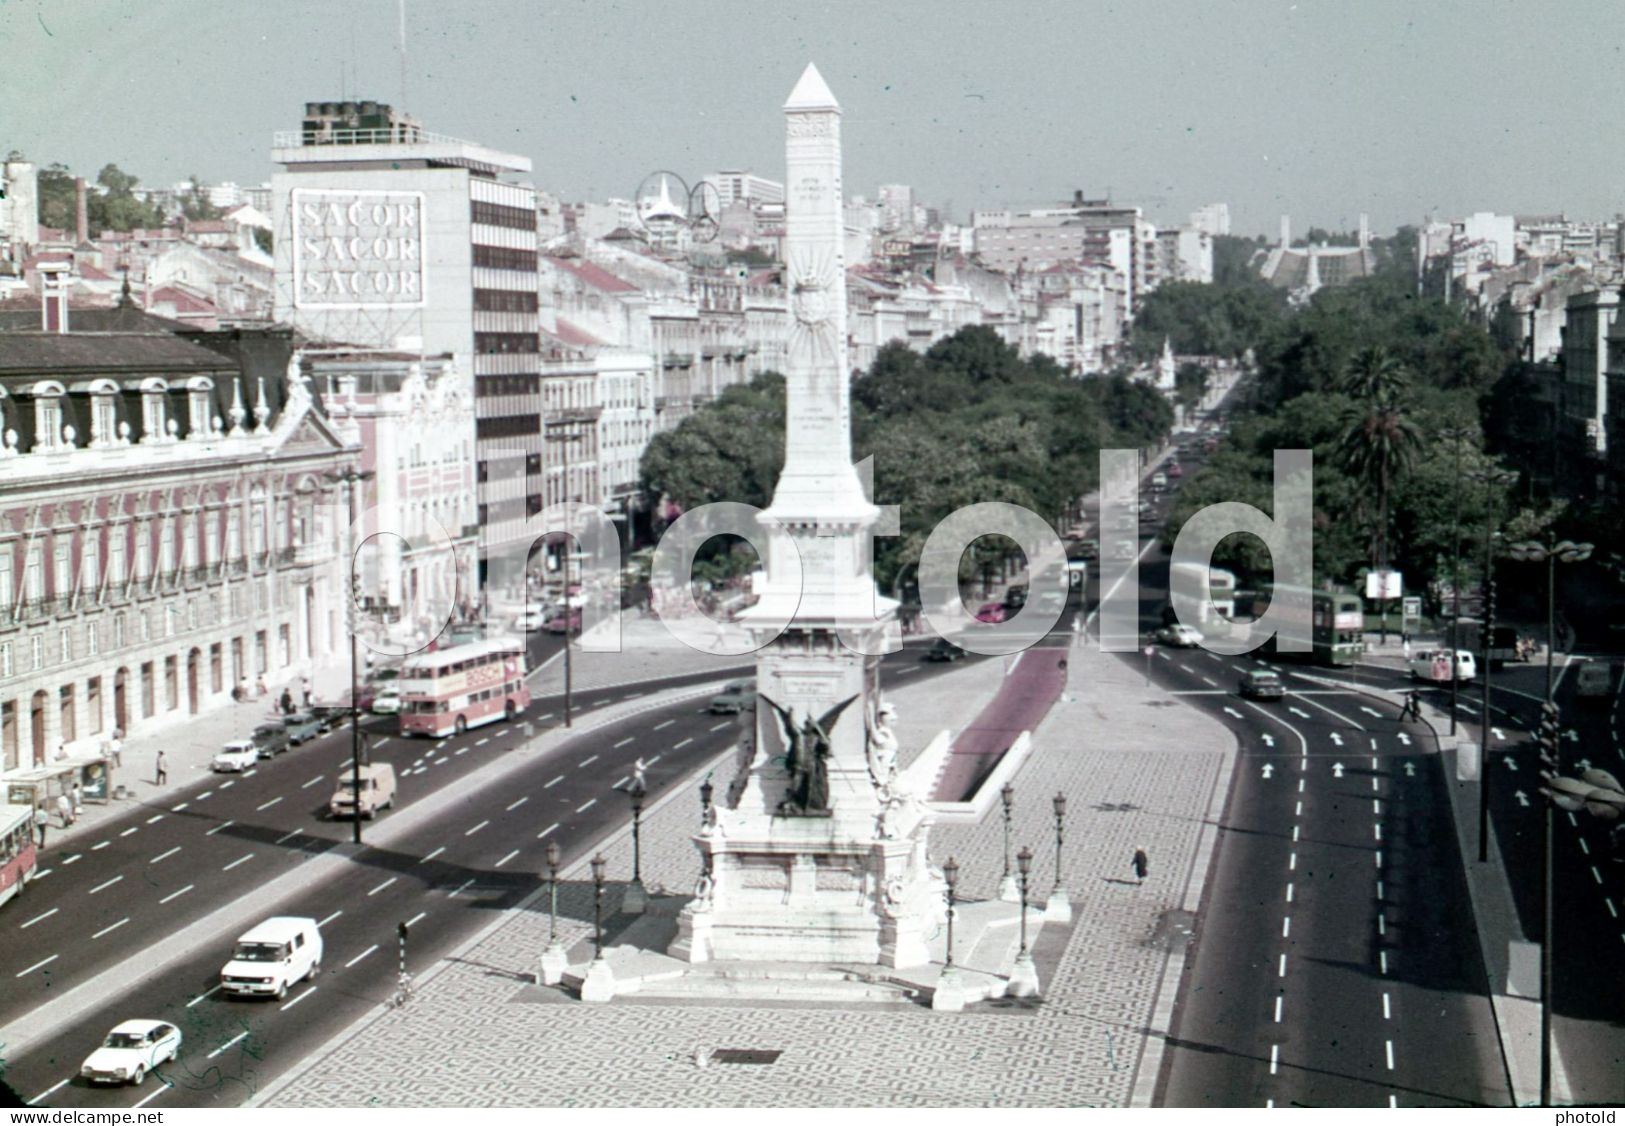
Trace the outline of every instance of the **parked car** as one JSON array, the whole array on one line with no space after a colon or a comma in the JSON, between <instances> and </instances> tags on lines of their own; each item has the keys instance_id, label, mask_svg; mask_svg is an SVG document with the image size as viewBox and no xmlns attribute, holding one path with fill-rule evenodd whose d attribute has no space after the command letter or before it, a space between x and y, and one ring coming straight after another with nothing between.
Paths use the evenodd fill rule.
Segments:
<instances>
[{"instance_id":1,"label":"parked car","mask_svg":"<svg viewBox=\"0 0 1625 1126\"><path fill-rule=\"evenodd\" d=\"M1200 645L1204 639L1200 631L1182 623L1177 623L1159 629L1155 635L1156 640L1171 647L1192 648Z\"/></svg>"},{"instance_id":2,"label":"parked car","mask_svg":"<svg viewBox=\"0 0 1625 1126\"><path fill-rule=\"evenodd\" d=\"M1280 700L1285 694L1284 682L1278 672L1268 669L1257 669L1247 673L1242 677L1239 688L1240 694L1245 697L1262 700Z\"/></svg>"},{"instance_id":3,"label":"parked car","mask_svg":"<svg viewBox=\"0 0 1625 1126\"><path fill-rule=\"evenodd\" d=\"M375 714L398 714L401 709L401 698L399 688L392 686L386 686L378 691L372 698L370 702L370 710Z\"/></svg>"},{"instance_id":4,"label":"parked car","mask_svg":"<svg viewBox=\"0 0 1625 1126\"><path fill-rule=\"evenodd\" d=\"M1151 488L1156 492L1160 492L1166 490L1168 482L1168 475L1162 471L1158 471L1152 475L1151 482Z\"/></svg>"},{"instance_id":5,"label":"parked car","mask_svg":"<svg viewBox=\"0 0 1625 1126\"><path fill-rule=\"evenodd\" d=\"M182 1043L182 1033L173 1025L155 1020L135 1019L122 1022L111 1030L101 1045L86 1058L81 1067L80 1076L90 1083L130 1083L140 1087L148 1073L164 1063L176 1060Z\"/></svg>"},{"instance_id":6,"label":"parked car","mask_svg":"<svg viewBox=\"0 0 1625 1126\"><path fill-rule=\"evenodd\" d=\"M711 698L708 707L709 713L721 715L737 715L744 711L750 711L755 709L757 686L755 679L733 681L726 685L723 690Z\"/></svg>"},{"instance_id":7,"label":"parked car","mask_svg":"<svg viewBox=\"0 0 1625 1126\"><path fill-rule=\"evenodd\" d=\"M285 717L283 721L290 745L297 746L322 734L325 729L322 717L310 711L304 711Z\"/></svg>"},{"instance_id":8,"label":"parked car","mask_svg":"<svg viewBox=\"0 0 1625 1126\"><path fill-rule=\"evenodd\" d=\"M292 985L312 977L320 970L323 944L315 919L294 917L273 917L253 927L237 940L231 958L221 969L221 988L227 994L271 996L282 1000Z\"/></svg>"},{"instance_id":9,"label":"parked car","mask_svg":"<svg viewBox=\"0 0 1625 1126\"><path fill-rule=\"evenodd\" d=\"M1168 463L1166 470L1166 475L1168 479L1176 479L1182 477L1184 472L1182 466L1177 462Z\"/></svg>"},{"instance_id":10,"label":"parked car","mask_svg":"<svg viewBox=\"0 0 1625 1126\"><path fill-rule=\"evenodd\" d=\"M227 741L211 761L211 772L241 772L253 767L260 757L259 747L250 739Z\"/></svg>"},{"instance_id":11,"label":"parked car","mask_svg":"<svg viewBox=\"0 0 1625 1126\"><path fill-rule=\"evenodd\" d=\"M976 621L991 624L1001 623L1006 620L1007 613L1005 605L1000 602L989 602L982 605L976 612L974 616Z\"/></svg>"},{"instance_id":12,"label":"parked car","mask_svg":"<svg viewBox=\"0 0 1625 1126\"><path fill-rule=\"evenodd\" d=\"M1091 538L1082 541L1075 550L1069 552L1069 557L1091 562L1099 558L1100 546L1098 539Z\"/></svg>"},{"instance_id":13,"label":"parked car","mask_svg":"<svg viewBox=\"0 0 1625 1126\"><path fill-rule=\"evenodd\" d=\"M926 660L941 662L951 662L966 657L966 651L956 644L944 638L939 638L933 645L926 655Z\"/></svg>"},{"instance_id":14,"label":"parked car","mask_svg":"<svg viewBox=\"0 0 1625 1126\"><path fill-rule=\"evenodd\" d=\"M268 759L287 750L289 743L288 731L284 725L278 722L266 722L256 727L252 735L252 741L257 748L259 757L263 759Z\"/></svg>"},{"instance_id":15,"label":"parked car","mask_svg":"<svg viewBox=\"0 0 1625 1126\"><path fill-rule=\"evenodd\" d=\"M396 791L396 778L392 765L387 763L371 763L359 767L359 792L356 787L356 779L351 771L341 770L338 775L336 789L330 800L328 813L335 818L356 816L358 808L360 817L372 820L381 809L393 808Z\"/></svg>"}]
</instances>

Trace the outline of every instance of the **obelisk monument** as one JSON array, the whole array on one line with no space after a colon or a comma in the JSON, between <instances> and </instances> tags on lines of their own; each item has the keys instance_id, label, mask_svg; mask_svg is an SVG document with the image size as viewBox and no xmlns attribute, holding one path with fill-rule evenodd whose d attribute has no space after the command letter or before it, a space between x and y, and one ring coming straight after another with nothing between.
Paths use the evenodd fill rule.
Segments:
<instances>
[{"instance_id":1,"label":"obelisk monument","mask_svg":"<svg viewBox=\"0 0 1625 1126\"><path fill-rule=\"evenodd\" d=\"M694 900L684 909L671 953L694 962L725 960L920 965L928 960L926 941L944 915L940 877L926 859L927 813L898 783L894 740L877 678L882 641L895 627L895 603L878 596L870 570L871 530L880 512L866 497L851 456L839 105L815 67L808 65L786 103L786 277L792 319L787 368L786 459L772 504L760 520L775 536L768 547L761 601L741 618L760 638L754 737L742 741L737 776L695 840L706 866Z\"/></svg>"}]
</instances>

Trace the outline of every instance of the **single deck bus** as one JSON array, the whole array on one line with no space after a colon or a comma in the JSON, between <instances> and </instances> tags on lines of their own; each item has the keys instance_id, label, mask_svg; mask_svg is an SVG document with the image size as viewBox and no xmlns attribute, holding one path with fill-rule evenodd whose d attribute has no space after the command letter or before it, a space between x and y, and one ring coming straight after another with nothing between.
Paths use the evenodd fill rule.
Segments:
<instances>
[{"instance_id":1,"label":"single deck bus","mask_svg":"<svg viewBox=\"0 0 1625 1126\"><path fill-rule=\"evenodd\" d=\"M37 866L37 852L35 842L34 809L28 805L6 804L0 806L0 905L19 894Z\"/></svg>"},{"instance_id":2,"label":"single deck bus","mask_svg":"<svg viewBox=\"0 0 1625 1126\"><path fill-rule=\"evenodd\" d=\"M488 723L511 719L529 706L530 694L525 679L525 654L523 642L515 638L496 638L415 655L404 662L398 682L401 701L399 720L401 734L443 737Z\"/></svg>"}]
</instances>

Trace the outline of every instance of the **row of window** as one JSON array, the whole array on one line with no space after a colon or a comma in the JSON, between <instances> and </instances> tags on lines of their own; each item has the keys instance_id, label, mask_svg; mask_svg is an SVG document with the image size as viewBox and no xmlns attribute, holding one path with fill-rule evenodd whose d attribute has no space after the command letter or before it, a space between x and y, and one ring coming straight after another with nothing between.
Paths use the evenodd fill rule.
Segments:
<instances>
[{"instance_id":1,"label":"row of window","mask_svg":"<svg viewBox=\"0 0 1625 1126\"><path fill-rule=\"evenodd\" d=\"M472 250L473 266L487 268L517 270L532 273L537 272L538 255L536 251L512 248L481 245L473 245Z\"/></svg>"},{"instance_id":2,"label":"row of window","mask_svg":"<svg viewBox=\"0 0 1625 1126\"><path fill-rule=\"evenodd\" d=\"M471 218L473 222L520 230L536 231L537 226L537 217L535 211L519 207L478 200L471 200Z\"/></svg>"},{"instance_id":3,"label":"row of window","mask_svg":"<svg viewBox=\"0 0 1625 1126\"><path fill-rule=\"evenodd\" d=\"M62 392L39 394L34 400L35 424L34 452L49 452L68 448L77 443L65 433ZM90 447L97 448L128 442L131 432L128 424L119 424L117 417L117 390L110 387L105 391L92 391ZM169 416L168 391L160 388L145 390L142 395L142 441L150 443L164 441L173 437L178 426ZM188 390L189 419L188 434L205 436L212 433L211 392L207 386Z\"/></svg>"},{"instance_id":4,"label":"row of window","mask_svg":"<svg viewBox=\"0 0 1625 1126\"><path fill-rule=\"evenodd\" d=\"M102 653L104 639L110 641L110 651L118 652L130 644L145 644L157 637L169 637L222 623L222 593L215 591L203 598L191 597L183 605L175 604L112 614L86 623L82 628L84 656L93 657ZM80 628L63 626L51 642L44 632L35 633L24 643L8 640L0 642L0 680L45 668L50 663L70 663L77 658L76 641ZM250 603L255 614L287 604L289 592L278 584L268 592L263 583L233 585L229 593L229 621L243 618ZM252 592L251 600L245 593L245 589Z\"/></svg>"},{"instance_id":5,"label":"row of window","mask_svg":"<svg viewBox=\"0 0 1625 1126\"><path fill-rule=\"evenodd\" d=\"M77 593L94 592L103 585L116 586L132 579L138 582L151 580L155 563L161 575L172 575L178 567L187 570L219 564L223 551L226 559L242 559L244 551L240 512L235 507L225 512L223 545L220 536L222 525L217 513L190 514L134 520L133 537L126 535L126 524L109 525L105 562L102 557L100 528L80 533L78 574L73 569L72 533L52 533L53 570L50 597L62 598ZM38 601L47 597L46 544L42 537L27 545L23 559L21 590L17 587L12 546L0 543L0 608L11 605L15 595L24 601ZM267 552L266 508L258 505L252 514L249 550L257 556ZM286 547L286 528L279 520L278 548ZM154 557L151 526L158 524L157 553Z\"/></svg>"},{"instance_id":6,"label":"row of window","mask_svg":"<svg viewBox=\"0 0 1625 1126\"><path fill-rule=\"evenodd\" d=\"M538 294L533 290L501 290L485 288L476 288L473 292L474 306L475 311L491 312L538 313L539 305Z\"/></svg>"},{"instance_id":7,"label":"row of window","mask_svg":"<svg viewBox=\"0 0 1625 1126\"><path fill-rule=\"evenodd\" d=\"M503 395L539 394L541 383L541 376L534 374L528 375L483 375L476 377L474 385L476 398L480 398Z\"/></svg>"},{"instance_id":8,"label":"row of window","mask_svg":"<svg viewBox=\"0 0 1625 1126\"><path fill-rule=\"evenodd\" d=\"M539 337L536 333L476 332L474 336L475 353L482 354L523 353L539 353Z\"/></svg>"},{"instance_id":9,"label":"row of window","mask_svg":"<svg viewBox=\"0 0 1625 1126\"><path fill-rule=\"evenodd\" d=\"M528 414L480 418L476 420L476 438L482 441L490 439L526 436L540 434L541 422L539 414Z\"/></svg>"}]
</instances>

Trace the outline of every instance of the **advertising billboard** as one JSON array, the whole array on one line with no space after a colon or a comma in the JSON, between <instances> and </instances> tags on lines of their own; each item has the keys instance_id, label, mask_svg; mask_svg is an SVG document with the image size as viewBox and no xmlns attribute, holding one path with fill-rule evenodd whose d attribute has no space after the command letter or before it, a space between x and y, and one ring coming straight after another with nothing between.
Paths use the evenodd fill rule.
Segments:
<instances>
[{"instance_id":1,"label":"advertising billboard","mask_svg":"<svg viewBox=\"0 0 1625 1126\"><path fill-rule=\"evenodd\" d=\"M425 297L424 193L406 191L295 189L291 194L294 294L294 307L310 309L348 309L390 307L422 307Z\"/></svg>"}]
</instances>

